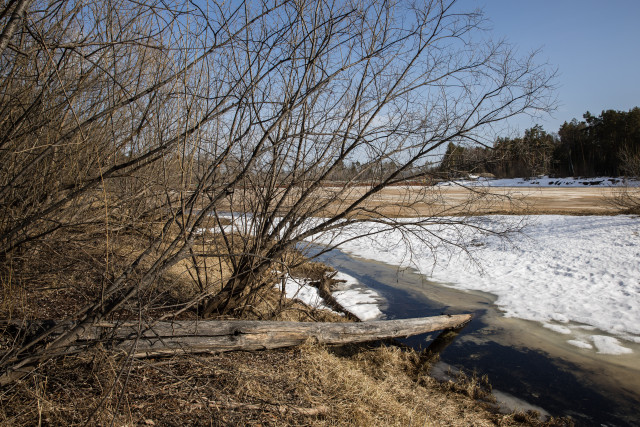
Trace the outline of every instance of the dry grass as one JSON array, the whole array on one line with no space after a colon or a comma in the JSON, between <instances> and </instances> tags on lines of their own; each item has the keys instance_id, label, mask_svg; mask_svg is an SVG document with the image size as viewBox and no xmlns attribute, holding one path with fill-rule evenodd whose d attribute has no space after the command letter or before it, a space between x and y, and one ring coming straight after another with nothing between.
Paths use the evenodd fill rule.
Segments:
<instances>
[{"instance_id":1,"label":"dry grass","mask_svg":"<svg viewBox=\"0 0 640 427\"><path fill-rule=\"evenodd\" d=\"M612 207L622 213L632 215L640 215L640 188L620 188L613 192L609 200Z\"/></svg>"},{"instance_id":2,"label":"dry grass","mask_svg":"<svg viewBox=\"0 0 640 427\"><path fill-rule=\"evenodd\" d=\"M278 351L242 352L203 356L183 356L170 359L134 360L98 345L76 355L49 360L28 376L0 391L0 425L12 425L352 425L357 426L380 425L540 425L532 414L499 415L486 402L475 400L486 397L486 385L474 377L462 378L455 382L441 383L427 375L428 367L414 351L392 347L354 346L327 348L310 343L299 348ZM105 262L99 234L90 241L41 249L37 254L29 253L29 264L36 267L16 280L9 268L1 277L4 295L0 315L5 318L59 318L72 314L78 306L95 298L99 291ZM160 316L173 306L186 302L196 294L193 265L185 262L174 267L151 288L140 295L138 303L146 311L137 314L149 318ZM258 294L244 318L307 321L345 321L344 317L285 299L274 287ZM130 261L141 246L134 236L120 235L110 255L111 268L116 269ZM318 279L330 270L320 263L308 263L292 270L290 274ZM224 279L229 272L223 264L218 271L212 268L208 273ZM291 253L289 262L299 261L299 254ZM1 347L6 348L10 343L4 333ZM187 311L182 318L194 317L196 313Z\"/></svg>"},{"instance_id":3,"label":"dry grass","mask_svg":"<svg viewBox=\"0 0 640 427\"><path fill-rule=\"evenodd\" d=\"M3 265L6 270L2 272L5 277L12 276L10 280L2 280L2 291L7 296L0 305L0 319L61 319L71 317L82 307L99 299L103 289L109 286L107 270L115 276L133 261L144 248L140 243L139 236L128 234L122 234L113 239L107 252L103 234L95 233L82 241L60 241L28 248L22 256L14 257L11 266ZM142 293L136 305L145 305L149 310L157 312L161 307L187 302L196 293L193 282L187 279L186 270L180 272L172 271L160 278L154 286ZM135 271L131 280L136 280L138 276Z\"/></svg>"},{"instance_id":4,"label":"dry grass","mask_svg":"<svg viewBox=\"0 0 640 427\"><path fill-rule=\"evenodd\" d=\"M3 425L33 425L41 423L52 425L146 425L348 425L359 426L380 425L397 426L420 425L478 426L501 425L542 425L530 414L500 415L446 383L442 384L427 376L417 354L394 347L355 347L337 352L311 344L296 349L262 352L246 352L198 357L183 357L167 360L132 361L97 348L79 357L65 359L43 366L37 374L16 385L10 394L3 393L0 421Z\"/></svg>"},{"instance_id":5,"label":"dry grass","mask_svg":"<svg viewBox=\"0 0 640 427\"><path fill-rule=\"evenodd\" d=\"M618 190L613 188L593 187L576 188L536 187L510 187L468 188L455 186L447 187L398 186L385 188L366 202L367 212L375 211L379 214L396 217L450 216L461 215L518 214L540 215L545 214L570 215L611 215L620 213L620 208L612 205L611 201ZM337 211L357 199L365 189L356 188L344 198L332 202L325 214L327 215ZM326 198L333 196L329 193Z\"/></svg>"}]
</instances>

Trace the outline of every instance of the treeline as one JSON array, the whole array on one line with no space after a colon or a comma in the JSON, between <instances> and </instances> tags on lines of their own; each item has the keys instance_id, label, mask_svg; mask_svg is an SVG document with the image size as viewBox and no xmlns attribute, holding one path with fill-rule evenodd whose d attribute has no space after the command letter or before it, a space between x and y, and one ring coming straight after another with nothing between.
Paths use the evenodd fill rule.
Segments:
<instances>
[{"instance_id":1,"label":"treeline","mask_svg":"<svg viewBox=\"0 0 640 427\"><path fill-rule=\"evenodd\" d=\"M585 113L581 122L575 119L562 125L556 134L546 132L541 126L537 125L525 131L524 136L516 138L498 138L492 147L466 147L450 143L437 171L450 177L463 176L470 174L490 174L505 178L547 175L562 177L571 176L617 176L638 174L637 164L640 157L640 108L636 107L627 112L612 110L603 111L599 116L593 116L590 112Z\"/></svg>"}]
</instances>

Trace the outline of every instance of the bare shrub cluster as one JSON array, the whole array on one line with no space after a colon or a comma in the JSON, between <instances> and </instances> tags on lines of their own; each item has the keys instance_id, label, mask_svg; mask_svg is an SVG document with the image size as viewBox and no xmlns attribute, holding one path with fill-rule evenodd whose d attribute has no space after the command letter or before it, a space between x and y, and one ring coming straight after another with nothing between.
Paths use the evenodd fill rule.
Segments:
<instances>
[{"instance_id":1,"label":"bare shrub cluster","mask_svg":"<svg viewBox=\"0 0 640 427\"><path fill-rule=\"evenodd\" d=\"M241 315L272 282L272 277L298 265L287 253L295 245L311 236L367 220L434 238L425 227L432 223L464 224L464 218L442 220L436 217L397 221L369 202L384 187L425 177L425 166L444 144L482 138L488 127L513 115L547 110L552 74L531 55L520 58L504 42L491 42L481 32L482 14L464 12L455 1L426 0L415 3L289 0L270 2L232 2L17 0L0 4L0 258L5 316L42 317L34 305L39 291L46 288L62 319L3 348L0 364L3 385L55 356L83 350L73 345L86 328L101 321L134 317L152 323L151 308L162 304L164 318L190 312L193 316ZM344 165L358 161L360 173L342 182L327 184ZM160 295L153 291L182 274L192 285ZM433 197L425 188L398 203L398 211ZM33 272L58 273L49 280Z\"/></svg>"}]
</instances>

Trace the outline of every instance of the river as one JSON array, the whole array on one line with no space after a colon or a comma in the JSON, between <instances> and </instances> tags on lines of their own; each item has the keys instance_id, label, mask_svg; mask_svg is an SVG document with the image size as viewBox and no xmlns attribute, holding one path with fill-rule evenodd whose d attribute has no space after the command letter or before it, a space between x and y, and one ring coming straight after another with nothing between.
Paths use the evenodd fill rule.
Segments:
<instances>
[{"instance_id":1,"label":"river","mask_svg":"<svg viewBox=\"0 0 640 427\"><path fill-rule=\"evenodd\" d=\"M385 299L381 308L387 319L419 317L442 314L473 313L475 318L440 355L440 361L434 370L441 373L451 367L481 376L487 375L497 398L506 405L524 410L532 408L553 416L569 416L579 425L640 426L640 345L632 345L634 354L612 356L580 351L567 344L561 335L542 327L538 323L512 318L506 318L494 304L495 297L488 293L460 291L426 280L424 276L412 270L354 257L337 250L320 255L318 260L354 277L366 286L378 292ZM405 343L417 349L425 349L438 334L431 334L407 338Z\"/></svg>"}]
</instances>

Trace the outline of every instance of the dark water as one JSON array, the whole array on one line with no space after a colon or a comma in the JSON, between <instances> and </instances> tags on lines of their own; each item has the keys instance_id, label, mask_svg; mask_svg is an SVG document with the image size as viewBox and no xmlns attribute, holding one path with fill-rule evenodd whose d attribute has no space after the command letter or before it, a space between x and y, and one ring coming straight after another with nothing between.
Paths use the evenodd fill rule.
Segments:
<instances>
[{"instance_id":1,"label":"dark water","mask_svg":"<svg viewBox=\"0 0 640 427\"><path fill-rule=\"evenodd\" d=\"M388 319L417 317L468 312L475 313L472 322L463 329L460 334L440 355L440 361L469 373L475 372L479 376L487 375L493 388L509 394L543 409L553 416L570 416L578 426L640 426L640 383L632 390L626 390L622 385L618 388L602 384L590 371L571 361L551 356L546 352L517 345L508 345L493 339L504 332L487 322L491 316L501 317L493 305L492 296L458 291L428 283L421 274L383 264L355 258L335 250L319 256L319 260L358 279L362 283L382 295L387 301L381 308ZM416 349L426 348L438 334L413 336L403 341ZM453 298L429 298L428 294L457 293ZM442 303L442 299L458 301L450 304Z\"/></svg>"}]
</instances>

